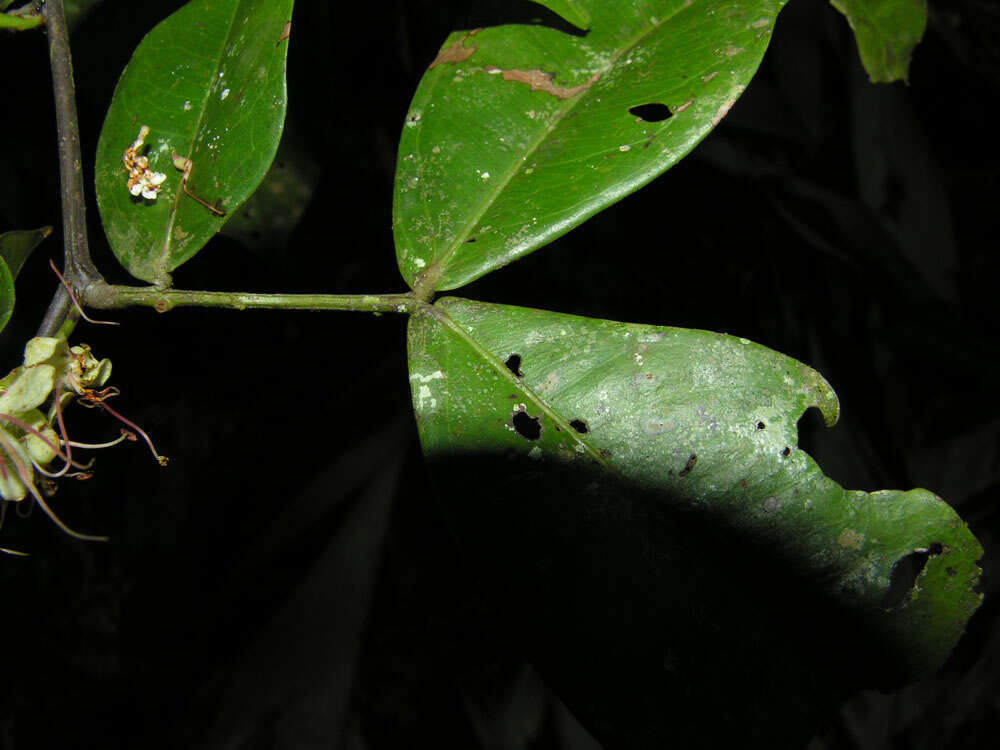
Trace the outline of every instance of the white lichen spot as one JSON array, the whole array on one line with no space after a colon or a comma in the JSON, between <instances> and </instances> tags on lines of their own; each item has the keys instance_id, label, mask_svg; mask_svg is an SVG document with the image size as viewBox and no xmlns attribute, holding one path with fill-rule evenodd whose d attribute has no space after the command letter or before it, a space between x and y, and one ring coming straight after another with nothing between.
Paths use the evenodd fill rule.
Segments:
<instances>
[{"instance_id":1,"label":"white lichen spot","mask_svg":"<svg viewBox=\"0 0 1000 750\"><path fill-rule=\"evenodd\" d=\"M414 373L410 375L410 380L416 380L422 383L427 383L437 379L444 379L444 374L440 369L428 375L424 375L420 373Z\"/></svg>"},{"instance_id":2,"label":"white lichen spot","mask_svg":"<svg viewBox=\"0 0 1000 750\"><path fill-rule=\"evenodd\" d=\"M543 452L539 446L534 446L529 452L529 457L537 460L542 458Z\"/></svg>"},{"instance_id":3,"label":"white lichen spot","mask_svg":"<svg viewBox=\"0 0 1000 750\"><path fill-rule=\"evenodd\" d=\"M634 355L635 360L636 364L641 365L643 364L643 357L640 353L636 352Z\"/></svg>"},{"instance_id":4,"label":"white lichen spot","mask_svg":"<svg viewBox=\"0 0 1000 750\"><path fill-rule=\"evenodd\" d=\"M771 22L769 18L761 18L752 22L751 26L754 28L760 28L768 26Z\"/></svg>"},{"instance_id":5,"label":"white lichen spot","mask_svg":"<svg viewBox=\"0 0 1000 750\"><path fill-rule=\"evenodd\" d=\"M183 111L190 111L192 108L192 104L190 100L186 100L182 106Z\"/></svg>"},{"instance_id":6,"label":"white lichen spot","mask_svg":"<svg viewBox=\"0 0 1000 750\"><path fill-rule=\"evenodd\" d=\"M484 172L479 176L484 180L488 180L490 177L490 173L488 172Z\"/></svg>"},{"instance_id":7,"label":"white lichen spot","mask_svg":"<svg viewBox=\"0 0 1000 750\"><path fill-rule=\"evenodd\" d=\"M220 100L225 100L228 96L230 92L230 88L224 88L221 93L220 96Z\"/></svg>"},{"instance_id":8,"label":"white lichen spot","mask_svg":"<svg viewBox=\"0 0 1000 750\"><path fill-rule=\"evenodd\" d=\"M696 364L692 369L692 377L693 383L697 386L710 386L714 384L716 379L716 372L710 365Z\"/></svg>"},{"instance_id":9,"label":"white lichen spot","mask_svg":"<svg viewBox=\"0 0 1000 750\"><path fill-rule=\"evenodd\" d=\"M525 174L532 174L534 170L532 167L529 167L524 170Z\"/></svg>"},{"instance_id":10,"label":"white lichen spot","mask_svg":"<svg viewBox=\"0 0 1000 750\"><path fill-rule=\"evenodd\" d=\"M414 265L418 268L425 268L426 262L422 258L418 257L413 259Z\"/></svg>"},{"instance_id":11,"label":"white lichen spot","mask_svg":"<svg viewBox=\"0 0 1000 750\"><path fill-rule=\"evenodd\" d=\"M526 116L530 119L535 119L537 115L536 111L532 110L530 110L525 112Z\"/></svg>"},{"instance_id":12,"label":"white lichen spot","mask_svg":"<svg viewBox=\"0 0 1000 750\"><path fill-rule=\"evenodd\" d=\"M441 150L439 146L434 146L432 149L432 153L437 154L439 154Z\"/></svg>"},{"instance_id":13,"label":"white lichen spot","mask_svg":"<svg viewBox=\"0 0 1000 750\"><path fill-rule=\"evenodd\" d=\"M647 434L654 435L673 430L675 426L674 420L669 418L653 418L646 421L643 425L643 429Z\"/></svg>"},{"instance_id":14,"label":"white lichen spot","mask_svg":"<svg viewBox=\"0 0 1000 750\"><path fill-rule=\"evenodd\" d=\"M574 447L574 450L579 454L584 454L586 449L582 443L577 442Z\"/></svg>"},{"instance_id":15,"label":"white lichen spot","mask_svg":"<svg viewBox=\"0 0 1000 750\"><path fill-rule=\"evenodd\" d=\"M631 145L624 144L619 146L619 151L623 152L627 152L631 149Z\"/></svg>"},{"instance_id":16,"label":"white lichen spot","mask_svg":"<svg viewBox=\"0 0 1000 750\"><path fill-rule=\"evenodd\" d=\"M551 393L556 388L560 381L559 375L551 371L537 388L538 393L545 395Z\"/></svg>"},{"instance_id":17,"label":"white lichen spot","mask_svg":"<svg viewBox=\"0 0 1000 750\"><path fill-rule=\"evenodd\" d=\"M739 339L742 344L746 345L751 343L749 339L741 337Z\"/></svg>"},{"instance_id":18,"label":"white lichen spot","mask_svg":"<svg viewBox=\"0 0 1000 750\"><path fill-rule=\"evenodd\" d=\"M432 395L432 393L429 387L425 385L419 386L417 395L418 399L418 409L422 409L426 408L433 409L437 406L437 400Z\"/></svg>"}]
</instances>

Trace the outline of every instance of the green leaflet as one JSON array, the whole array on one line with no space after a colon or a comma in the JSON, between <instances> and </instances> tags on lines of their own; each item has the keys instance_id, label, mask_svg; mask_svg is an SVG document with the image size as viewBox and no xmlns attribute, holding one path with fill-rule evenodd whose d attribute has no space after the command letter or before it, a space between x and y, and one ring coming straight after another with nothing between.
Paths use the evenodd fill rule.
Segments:
<instances>
[{"instance_id":1,"label":"green leaflet","mask_svg":"<svg viewBox=\"0 0 1000 750\"><path fill-rule=\"evenodd\" d=\"M602 740L613 746L717 747L739 741L742 746L802 746L817 720L857 687L893 684L938 669L978 606L979 544L951 508L926 490L867 492L845 490L824 476L813 460L797 447L796 421L813 405L832 423L837 417L837 398L822 377L803 364L745 340L710 332L626 324L448 298L412 317L409 334L411 385L421 438L457 536L502 593L513 623L549 680ZM901 569L919 558L926 564L910 587Z\"/></svg>"},{"instance_id":2,"label":"green leaflet","mask_svg":"<svg viewBox=\"0 0 1000 750\"><path fill-rule=\"evenodd\" d=\"M889 82L907 79L910 59L914 48L923 36L927 20L926 0L830 0L831 4L847 18L855 37L862 62L872 82Z\"/></svg>"},{"instance_id":3,"label":"green leaflet","mask_svg":"<svg viewBox=\"0 0 1000 750\"><path fill-rule=\"evenodd\" d=\"M163 286L169 283L169 272L194 256L251 194L264 177L278 147L286 110L285 63L288 45L286 26L291 20L293 0L193 0L153 29L142 41L119 81L99 139L96 170L98 204L107 236L119 261L134 276ZM127 188L128 174L122 163L123 151L132 144L144 124L150 132L140 152L148 158L150 171L167 176L155 200L131 196ZM193 163L188 190L226 212L220 217L181 191L181 173L171 158L173 152Z\"/></svg>"},{"instance_id":4,"label":"green leaflet","mask_svg":"<svg viewBox=\"0 0 1000 750\"><path fill-rule=\"evenodd\" d=\"M447 39L422 80L409 109L400 141L394 197L394 228L398 264L407 283L439 290L453 289L532 252L642 186L677 162L716 126L742 92L759 65L783 0L757 0L735 3L718 0L659 0L639 3L614 0L578 0L592 22L586 36L576 36L542 26L512 25L455 33Z\"/></svg>"},{"instance_id":5,"label":"green leaflet","mask_svg":"<svg viewBox=\"0 0 1000 750\"><path fill-rule=\"evenodd\" d=\"M44 227L34 230L17 230L0 234L0 332L4 329L12 314L15 301L15 291L14 282L28 256L52 231L52 227Z\"/></svg>"}]
</instances>

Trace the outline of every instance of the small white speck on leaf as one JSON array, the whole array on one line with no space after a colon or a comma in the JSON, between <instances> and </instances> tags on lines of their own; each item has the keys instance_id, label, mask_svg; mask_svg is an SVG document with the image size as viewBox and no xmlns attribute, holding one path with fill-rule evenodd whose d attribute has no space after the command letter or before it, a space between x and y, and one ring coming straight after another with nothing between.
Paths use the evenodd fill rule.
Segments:
<instances>
[{"instance_id":1,"label":"small white speck on leaf","mask_svg":"<svg viewBox=\"0 0 1000 750\"><path fill-rule=\"evenodd\" d=\"M229 88L224 88L220 95L220 100L224 100L228 97L230 90Z\"/></svg>"}]
</instances>

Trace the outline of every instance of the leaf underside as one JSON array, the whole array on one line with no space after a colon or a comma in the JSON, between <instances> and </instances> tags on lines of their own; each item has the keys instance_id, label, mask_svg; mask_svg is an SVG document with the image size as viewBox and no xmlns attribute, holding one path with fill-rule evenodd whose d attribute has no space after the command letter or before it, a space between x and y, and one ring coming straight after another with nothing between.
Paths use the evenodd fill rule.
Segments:
<instances>
[{"instance_id":1,"label":"leaf underside","mask_svg":"<svg viewBox=\"0 0 1000 750\"><path fill-rule=\"evenodd\" d=\"M609 747L649 747L802 746L820 718L858 687L895 684L938 669L982 599L975 591L981 547L951 508L926 490L868 492L846 491L827 477L797 445L796 420L811 406L835 422L838 400L822 377L799 362L742 339L701 331L625 324L451 298L412 316L409 333L410 379L420 435L457 537L504 598L504 607L539 666L576 712Z\"/></svg>"},{"instance_id":2,"label":"leaf underside","mask_svg":"<svg viewBox=\"0 0 1000 750\"><path fill-rule=\"evenodd\" d=\"M169 284L169 272L194 256L260 184L275 154L283 126L286 107L285 63L289 40L285 32L292 13L293 0L193 0L154 28L141 42L119 81L98 142L96 180L98 204L107 236L117 258L133 276L161 285ZM150 128L144 151L151 170L168 175L155 201L131 196L126 187L128 175L121 158L144 124ZM181 172L173 165L172 152L193 162L188 190L226 213L221 218L181 191Z\"/></svg>"},{"instance_id":3,"label":"leaf underside","mask_svg":"<svg viewBox=\"0 0 1000 750\"><path fill-rule=\"evenodd\" d=\"M716 126L745 88L758 67L783 0L732 3L727 0L659 0L630 4L613 0L580 0L592 23L586 35L578 36L542 26L508 25L451 34L423 78L406 115L397 162L393 219L398 265L407 283L437 290L453 289L539 248L645 184L677 162Z\"/></svg>"}]
</instances>

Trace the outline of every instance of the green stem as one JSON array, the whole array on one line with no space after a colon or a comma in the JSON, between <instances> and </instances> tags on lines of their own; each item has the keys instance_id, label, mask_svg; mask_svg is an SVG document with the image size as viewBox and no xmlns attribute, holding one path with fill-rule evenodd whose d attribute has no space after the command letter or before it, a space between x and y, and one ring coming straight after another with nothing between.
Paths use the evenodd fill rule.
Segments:
<instances>
[{"instance_id":1,"label":"green stem","mask_svg":"<svg viewBox=\"0 0 1000 750\"><path fill-rule=\"evenodd\" d=\"M0 28L16 31L31 29L43 25L44 19L34 6L30 4L14 11L0 13ZM5 8L11 3L7 3L2 6Z\"/></svg>"},{"instance_id":2,"label":"green stem","mask_svg":"<svg viewBox=\"0 0 1000 750\"><path fill-rule=\"evenodd\" d=\"M99 282L88 287L81 302L91 308L114 309L136 306L151 307L159 312L166 312L176 307L212 307L242 310L249 309L270 309L318 311L327 310L371 312L376 313L390 312L410 314L426 304L411 293L396 294L348 295L307 294L265 294L238 292L197 291L111 285Z\"/></svg>"}]
</instances>

